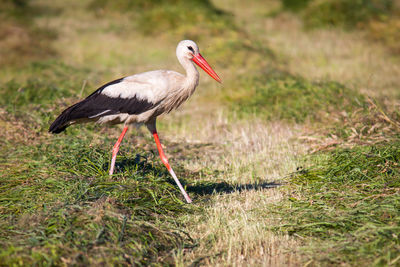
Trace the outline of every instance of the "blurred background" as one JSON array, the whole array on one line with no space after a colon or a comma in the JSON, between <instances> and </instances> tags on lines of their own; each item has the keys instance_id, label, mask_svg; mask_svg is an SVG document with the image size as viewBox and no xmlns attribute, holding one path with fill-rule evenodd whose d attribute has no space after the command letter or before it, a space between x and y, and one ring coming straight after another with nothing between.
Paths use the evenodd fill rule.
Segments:
<instances>
[{"instance_id":1,"label":"blurred background","mask_svg":"<svg viewBox=\"0 0 400 267\"><path fill-rule=\"evenodd\" d=\"M224 86L218 87L205 76L195 98L200 103L191 105L191 109L204 105L215 107L228 106L241 114L256 113L263 118L303 122L311 118L320 121L328 110L343 108L340 102L352 99L327 99L336 94L340 86L331 84L319 92L307 89L311 103L300 87L274 89L281 80L300 83L307 88L306 81L337 82L356 91L378 98L398 98L398 67L397 60L399 52L399 3L393 0L321 1L253 1L243 4L238 1L106 1L55 1L51 2L31 0L5 0L1 2L0 54L0 68L2 87L2 106L7 107L12 101L14 110L20 105L40 103L42 109L63 98L71 97L77 100L107 81L119 77L154 69L180 69L174 51L176 44L183 39L191 39L197 42L206 57L224 78ZM315 96L325 98L317 100Z\"/></svg>"},{"instance_id":2,"label":"blurred background","mask_svg":"<svg viewBox=\"0 0 400 267\"><path fill-rule=\"evenodd\" d=\"M0 265L45 263L51 265L154 264L162 262L173 265L235 265L250 264L293 265L310 262L316 264L398 264L399 191L400 67L400 2L395 0L125 0L0 0L0 146L2 170L0 184L1 241ZM61 136L50 136L47 132L49 125L63 109L83 98L108 81L148 70L167 69L183 72L175 56L176 45L183 39L194 40L207 60L224 82L221 86L200 70L200 84L192 98L178 110L159 119L159 132L172 163L197 203L192 207L183 206L175 187L168 183L168 174L158 160L154 145L147 132L141 129L132 131L121 151L118 179L108 177L107 170L111 148L120 131L119 126L103 127L92 125L74 126ZM270 185L285 184L285 189L268 190ZM335 193L320 196L325 191Z\"/></svg>"}]
</instances>

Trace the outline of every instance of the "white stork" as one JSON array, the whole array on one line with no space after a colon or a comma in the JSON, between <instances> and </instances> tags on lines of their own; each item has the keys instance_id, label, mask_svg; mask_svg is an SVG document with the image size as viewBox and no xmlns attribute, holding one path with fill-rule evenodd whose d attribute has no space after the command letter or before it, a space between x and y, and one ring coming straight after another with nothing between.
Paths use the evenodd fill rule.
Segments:
<instances>
[{"instance_id":1,"label":"white stork","mask_svg":"<svg viewBox=\"0 0 400 267\"><path fill-rule=\"evenodd\" d=\"M199 81L199 74L193 62L199 66L215 80L221 83L221 80L202 56L196 43L190 40L183 40L178 45L176 51L176 55L180 63L186 71L186 76L174 71L166 70L159 70L142 73L118 79L103 85L85 99L65 109L51 125L48 131L56 134L63 131L69 126L73 124L93 121L101 124L106 123L116 124L120 123L124 123L124 127L122 133L113 147L111 164L109 174L113 174L116 158L120 144L124 137L130 124L145 124L154 137L159 153L161 160L168 170L178 186L188 203L192 202L176 176L163 151L156 129L156 117L162 114L168 113L179 106L192 95Z\"/></svg>"}]
</instances>

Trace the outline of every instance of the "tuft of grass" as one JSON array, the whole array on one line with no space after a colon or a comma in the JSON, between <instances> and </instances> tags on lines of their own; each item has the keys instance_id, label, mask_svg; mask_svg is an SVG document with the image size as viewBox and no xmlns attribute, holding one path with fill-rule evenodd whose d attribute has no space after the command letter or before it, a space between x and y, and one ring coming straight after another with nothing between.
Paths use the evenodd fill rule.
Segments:
<instances>
[{"instance_id":1,"label":"tuft of grass","mask_svg":"<svg viewBox=\"0 0 400 267\"><path fill-rule=\"evenodd\" d=\"M273 229L279 232L288 233L302 238L304 252L313 260L330 264L364 264L387 265L394 264L399 258L400 244L398 234L400 230L400 142L390 144L371 146L357 146L351 149L338 149L330 153L311 156L314 163L311 167L299 170L290 179L291 185L287 191L287 201L274 205L273 212L282 217L282 223Z\"/></svg>"},{"instance_id":2,"label":"tuft of grass","mask_svg":"<svg viewBox=\"0 0 400 267\"><path fill-rule=\"evenodd\" d=\"M244 113L256 114L268 120L285 120L300 123L308 121L319 122L330 120L340 111L350 112L358 108L363 107L364 97L360 94L336 82L310 82L302 78L283 75L283 77L271 78L269 79L264 77L251 79L244 81L243 89L236 92L236 94L227 98L238 111Z\"/></svg>"}]
</instances>

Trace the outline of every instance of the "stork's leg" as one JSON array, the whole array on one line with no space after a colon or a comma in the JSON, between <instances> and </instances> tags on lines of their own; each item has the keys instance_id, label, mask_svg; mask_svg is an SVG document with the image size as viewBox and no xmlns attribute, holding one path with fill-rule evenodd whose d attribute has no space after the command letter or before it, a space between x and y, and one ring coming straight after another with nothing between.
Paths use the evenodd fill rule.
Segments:
<instances>
[{"instance_id":1,"label":"stork's leg","mask_svg":"<svg viewBox=\"0 0 400 267\"><path fill-rule=\"evenodd\" d=\"M111 164L109 172L109 175L112 175L114 170L115 163L117 154L119 150L120 145L128 129L128 126L125 126L120 136L114 146L112 152L112 157Z\"/></svg>"},{"instance_id":2,"label":"stork's leg","mask_svg":"<svg viewBox=\"0 0 400 267\"><path fill-rule=\"evenodd\" d=\"M164 153L158 136L157 131L154 130L153 133L154 138L158 149L161 160L168 170L171 175L178 186L187 202L187 203L191 203L192 201L184 189L173 170L169 163L167 158Z\"/></svg>"}]
</instances>

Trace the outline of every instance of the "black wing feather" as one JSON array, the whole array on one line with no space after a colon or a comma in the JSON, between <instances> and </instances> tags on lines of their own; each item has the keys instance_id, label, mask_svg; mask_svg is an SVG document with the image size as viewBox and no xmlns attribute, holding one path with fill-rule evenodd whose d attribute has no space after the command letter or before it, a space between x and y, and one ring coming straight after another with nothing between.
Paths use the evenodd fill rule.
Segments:
<instances>
[{"instance_id":1,"label":"black wing feather","mask_svg":"<svg viewBox=\"0 0 400 267\"><path fill-rule=\"evenodd\" d=\"M49 132L54 133L59 133L65 130L69 126L69 122L74 120L95 118L99 116L113 115L121 113L135 114L139 114L151 109L158 104L141 99L138 99L136 96L132 98L126 98L112 97L102 94L102 91L107 87L114 84L120 83L124 78L122 78L110 82L104 85L99 88L85 99L69 107L61 113L59 117L52 123L49 129Z\"/></svg>"}]
</instances>

